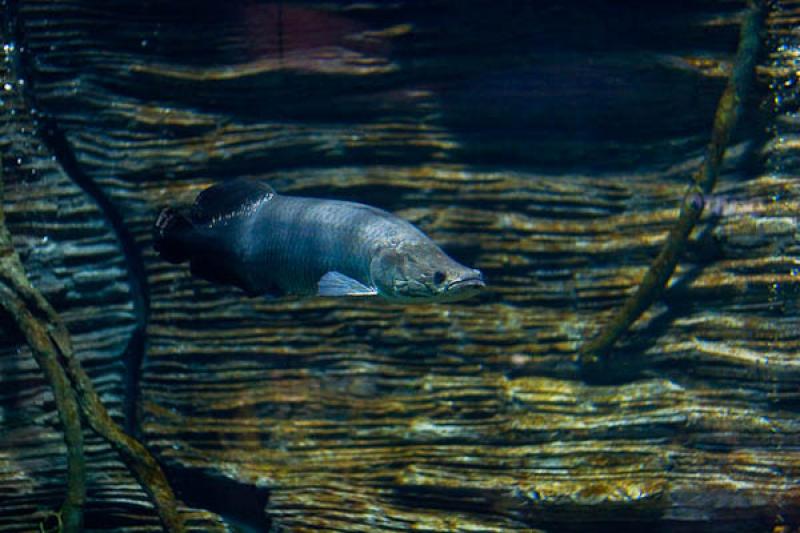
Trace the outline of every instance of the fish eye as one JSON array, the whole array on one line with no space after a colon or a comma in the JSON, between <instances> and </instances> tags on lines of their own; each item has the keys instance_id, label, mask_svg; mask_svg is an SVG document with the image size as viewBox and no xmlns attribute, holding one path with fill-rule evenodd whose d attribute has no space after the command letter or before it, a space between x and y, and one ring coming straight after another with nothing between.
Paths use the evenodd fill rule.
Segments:
<instances>
[{"instance_id":1,"label":"fish eye","mask_svg":"<svg viewBox=\"0 0 800 533\"><path fill-rule=\"evenodd\" d=\"M440 285L445 282L446 278L446 274L440 271L436 271L433 276L433 280L434 284L439 285Z\"/></svg>"}]
</instances>

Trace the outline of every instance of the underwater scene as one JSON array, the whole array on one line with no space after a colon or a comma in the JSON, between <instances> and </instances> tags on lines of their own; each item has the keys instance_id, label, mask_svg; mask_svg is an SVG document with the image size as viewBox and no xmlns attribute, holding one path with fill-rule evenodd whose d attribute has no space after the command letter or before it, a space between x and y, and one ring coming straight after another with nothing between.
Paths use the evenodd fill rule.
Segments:
<instances>
[{"instance_id":1,"label":"underwater scene","mask_svg":"<svg viewBox=\"0 0 800 533\"><path fill-rule=\"evenodd\" d=\"M0 532L640 532L800 532L800 0L507 0L267 1L257 0L0 0Z\"/></svg>"}]
</instances>

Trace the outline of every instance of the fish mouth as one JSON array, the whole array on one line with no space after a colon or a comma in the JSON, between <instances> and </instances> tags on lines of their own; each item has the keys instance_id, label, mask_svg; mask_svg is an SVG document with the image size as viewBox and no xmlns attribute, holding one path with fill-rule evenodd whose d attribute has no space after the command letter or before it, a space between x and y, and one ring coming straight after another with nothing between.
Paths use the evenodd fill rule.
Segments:
<instances>
[{"instance_id":1,"label":"fish mouth","mask_svg":"<svg viewBox=\"0 0 800 533\"><path fill-rule=\"evenodd\" d=\"M478 290L487 287L482 275L473 277L456 280L448 284L446 288L447 292L453 291Z\"/></svg>"}]
</instances>

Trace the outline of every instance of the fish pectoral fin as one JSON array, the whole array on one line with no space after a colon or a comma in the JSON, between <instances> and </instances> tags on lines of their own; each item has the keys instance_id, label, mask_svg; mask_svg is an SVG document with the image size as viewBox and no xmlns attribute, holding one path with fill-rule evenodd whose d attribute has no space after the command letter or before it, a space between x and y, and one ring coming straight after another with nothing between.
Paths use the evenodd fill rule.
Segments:
<instances>
[{"instance_id":1,"label":"fish pectoral fin","mask_svg":"<svg viewBox=\"0 0 800 533\"><path fill-rule=\"evenodd\" d=\"M372 296L377 295L377 291L374 287L369 287L354 279L338 272L334 271L330 271L323 275L318 282L318 296Z\"/></svg>"}]
</instances>

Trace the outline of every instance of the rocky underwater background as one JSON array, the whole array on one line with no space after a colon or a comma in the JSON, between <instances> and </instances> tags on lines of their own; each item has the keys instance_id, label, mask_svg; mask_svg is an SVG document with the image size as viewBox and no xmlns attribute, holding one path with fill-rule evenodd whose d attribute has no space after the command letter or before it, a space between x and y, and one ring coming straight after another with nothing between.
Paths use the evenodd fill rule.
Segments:
<instances>
[{"instance_id":1,"label":"rocky underwater background","mask_svg":"<svg viewBox=\"0 0 800 533\"><path fill-rule=\"evenodd\" d=\"M153 452L178 500L177 515L190 531L797 531L800 526L800 231L800 0L764 1L754 85L745 97L713 191L703 195L704 212L666 289L597 367L581 364L580 347L598 335L636 288L675 224L684 196L706 157L716 110L731 72L750 3L738 0L525 2L510 0L355 2L0 0L0 129L5 225L34 290L17 298L9 271L11 247L0 235L0 531L58 530L71 461L53 392L14 316L43 327L63 367L71 357L66 337L112 419ZM241 176L263 178L281 193L352 200L382 207L416 224L457 260L483 270L489 286L480 297L456 303L400 306L373 299L265 299L193 278L185 266L163 262L152 249L152 222L165 205L189 205L204 187ZM86 465L83 522L86 531L173 531L120 442L85 422L78 430ZM87 409L75 368L67 381Z\"/></svg>"}]
</instances>

